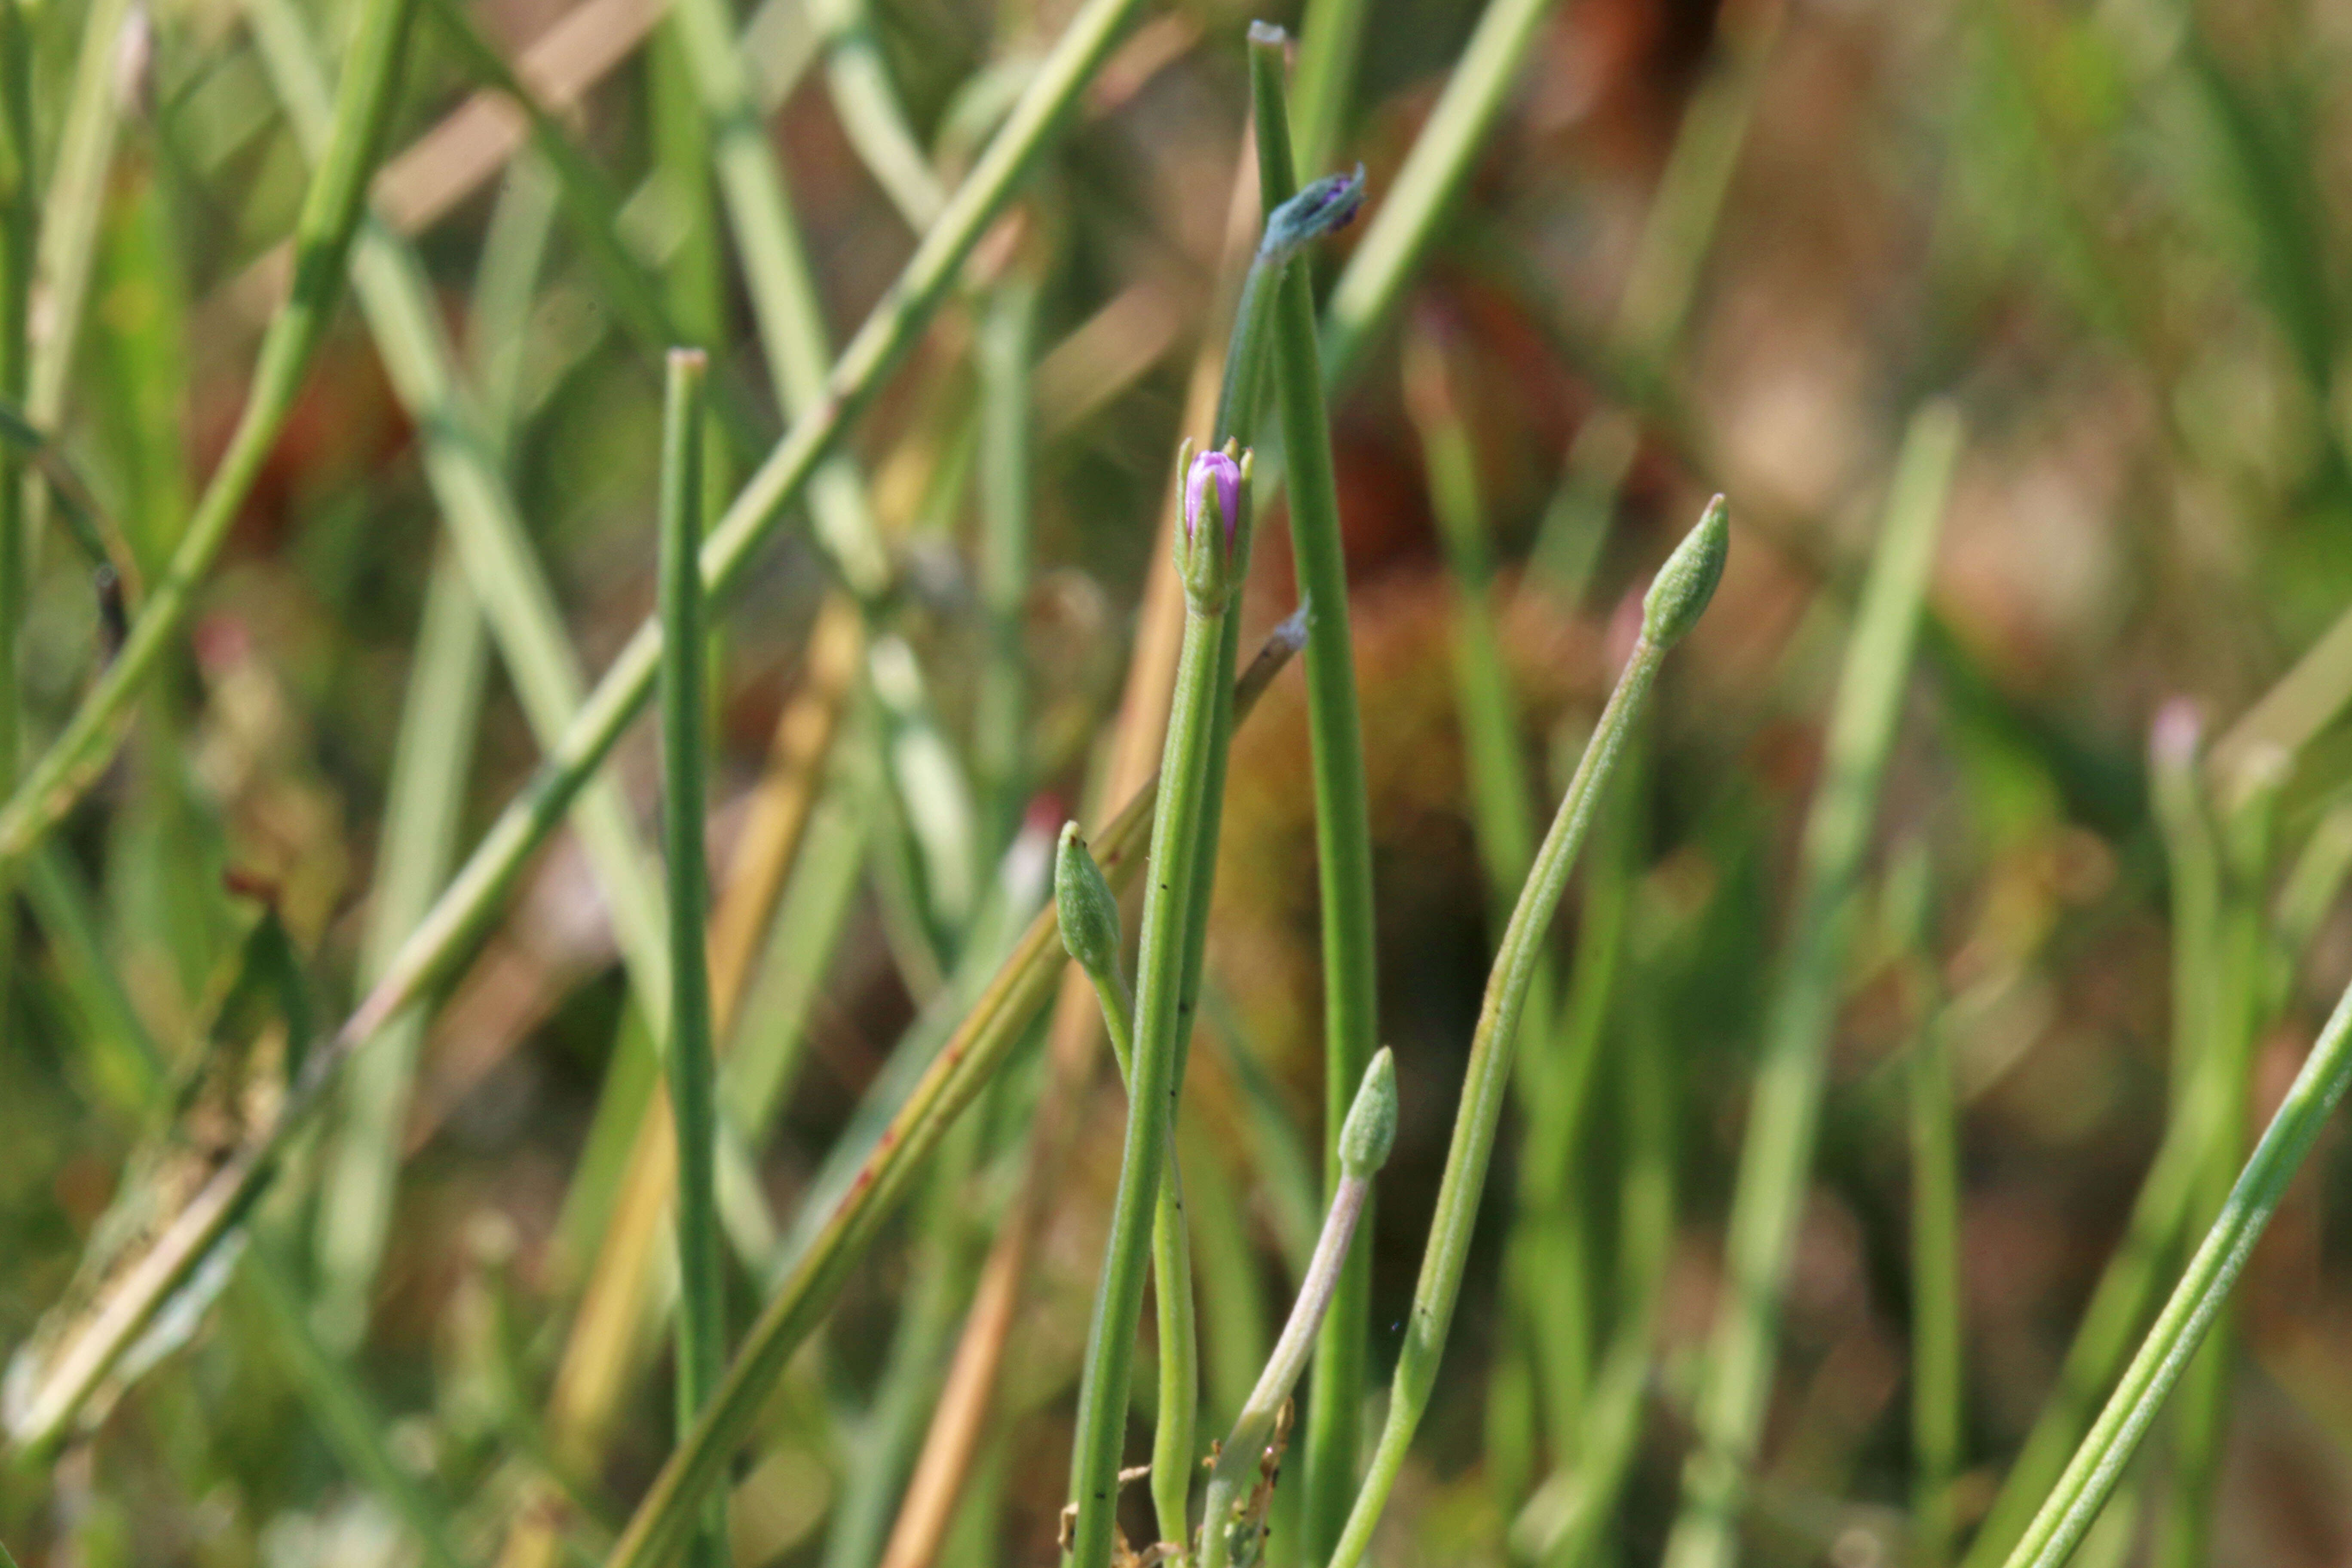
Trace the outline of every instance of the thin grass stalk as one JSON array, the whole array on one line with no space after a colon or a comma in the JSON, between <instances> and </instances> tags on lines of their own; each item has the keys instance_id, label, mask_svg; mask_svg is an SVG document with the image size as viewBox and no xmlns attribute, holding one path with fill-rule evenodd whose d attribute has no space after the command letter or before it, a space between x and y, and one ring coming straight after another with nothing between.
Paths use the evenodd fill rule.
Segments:
<instances>
[{"instance_id":1,"label":"thin grass stalk","mask_svg":"<svg viewBox=\"0 0 2352 1568\"><path fill-rule=\"evenodd\" d=\"M362 938L361 984L379 976L405 932L425 913L452 861L488 669L486 624L478 603L452 554L445 547L430 575L394 755L376 870ZM354 1064L324 1159L312 1247L319 1276L311 1316L326 1343L347 1354L363 1334L386 1232L425 1019L414 1014L392 1024L372 1054ZM502 455L509 452L532 297L544 257L553 203L551 178L534 161L513 164L494 208L478 270L469 331L487 440Z\"/></svg>"},{"instance_id":2,"label":"thin grass stalk","mask_svg":"<svg viewBox=\"0 0 2352 1568\"><path fill-rule=\"evenodd\" d=\"M2171 900L2172 1058L2175 1088L2165 1134L2127 1218L2125 1234L2095 1285L2048 1397L1969 1545L1963 1568L1995 1568L2016 1547L2094 1416L2100 1392L2115 1378L2154 1300L2160 1272L2194 1228L2199 1182L2214 1163L2209 1151L2226 1141L2223 1110L2235 1096L2218 1078L2228 1055L2210 1050L2224 988L2221 857L2207 799L2209 783L2195 710L2182 704L2167 706L2152 728L2149 755L2150 797L2166 851Z\"/></svg>"},{"instance_id":3,"label":"thin grass stalk","mask_svg":"<svg viewBox=\"0 0 2352 1568\"><path fill-rule=\"evenodd\" d=\"M1331 1561L1339 1568L1354 1568L1363 1561L1431 1395L1459 1291L1507 1083L1517 1028L1548 928L1605 787L1644 709L1664 657L1697 623L1718 581L1728 545L1728 516L1718 496L1663 568L1644 600L1643 625L1552 821L1500 943L1481 1006L1424 1257L1392 1382L1388 1413L1360 1489Z\"/></svg>"},{"instance_id":4,"label":"thin grass stalk","mask_svg":"<svg viewBox=\"0 0 2352 1568\"><path fill-rule=\"evenodd\" d=\"M417 0L362 0L335 101L331 125L297 221L293 289L265 331L247 399L225 450L163 574L151 585L138 619L64 728L0 808L0 869L16 861L73 805L115 751L134 700L184 626L197 590L273 445L342 288L345 258L361 216L393 100L408 26Z\"/></svg>"},{"instance_id":5,"label":"thin grass stalk","mask_svg":"<svg viewBox=\"0 0 2352 1568\"><path fill-rule=\"evenodd\" d=\"M1046 1084L1039 1101L1017 1187L999 1227L904 1502L883 1558L884 1568L922 1568L939 1555L996 1394L997 1377L1021 1297L1039 1220L1064 1161L1080 1099L1091 1082L1099 1042L1099 1012L1085 973L1075 966L1066 973L1048 1028ZM1182 586L1170 553L1153 556L1107 765L1088 798L1123 798L1150 775L1160 746L1183 620ZM1213 319L1223 319L1236 304L1258 230L1254 147L1244 146L1234 182ZM1211 425L1221 392L1225 349L1212 333L1195 359L1181 428L1196 429ZM1155 531L1166 535L1181 524L1181 500L1171 483L1166 512Z\"/></svg>"},{"instance_id":6,"label":"thin grass stalk","mask_svg":"<svg viewBox=\"0 0 2352 1568\"><path fill-rule=\"evenodd\" d=\"M1302 16L1292 95L1296 107L1292 155L1297 168L1322 168L1333 161L1347 130L1361 55L1365 22L1369 7L1365 0L1310 0Z\"/></svg>"},{"instance_id":7,"label":"thin grass stalk","mask_svg":"<svg viewBox=\"0 0 2352 1568\"><path fill-rule=\"evenodd\" d=\"M425 470L534 736L550 752L581 710L586 679L504 471L502 457L464 388L424 267L414 249L372 216L362 221L350 252L357 299L395 393L421 432ZM630 981L660 1040L666 1036L669 984L665 909L647 851L615 781L607 777L587 783L573 813L574 826L594 871ZM247 9L264 63L301 142L317 149L327 125L325 86L299 17L287 0L248 0Z\"/></svg>"},{"instance_id":8,"label":"thin grass stalk","mask_svg":"<svg viewBox=\"0 0 2352 1568\"><path fill-rule=\"evenodd\" d=\"M838 591L826 600L811 632L804 687L780 715L768 765L736 844L709 936L715 1038L726 1054L718 1089L725 1123L749 1138L763 1127L789 1080L818 984L837 942L866 847L868 783L856 769L843 770L813 816L812 802L831 760L862 655L861 616ZM662 1310L646 1282L675 1190L677 1165L670 1118L657 1089L638 1101L620 1138L619 1200L582 1253L593 1256L557 1365L541 1424L554 1458L567 1470L593 1468L608 1436L646 1316ZM527 1501L517 1508L499 1559L503 1568L543 1568L557 1562L562 1543L551 1511ZM635 1081L609 1075L597 1115L619 1114ZM758 944L772 913L767 956L752 984ZM592 1163L583 1155L576 1195Z\"/></svg>"},{"instance_id":9,"label":"thin grass stalk","mask_svg":"<svg viewBox=\"0 0 2352 1568\"><path fill-rule=\"evenodd\" d=\"M1666 1547L1666 1568L1727 1568L1738 1556L1738 1522L1777 1360L1777 1311L1811 1164L1829 1040L1834 1026L1858 878L1910 670L1911 656L1961 437L1958 415L1947 405L1932 404L1914 416L1898 460L1882 531L1855 617L1830 722L1822 776L1804 834L1792 933L1765 1025L1764 1048L1734 1193L1723 1288L1695 1415L1700 1444L1685 1470L1682 1509Z\"/></svg>"},{"instance_id":10,"label":"thin grass stalk","mask_svg":"<svg viewBox=\"0 0 2352 1568\"><path fill-rule=\"evenodd\" d=\"M2267 977L2272 953L2267 905L2275 793L2283 776L2273 768L2256 778L2224 826L2224 892L2211 966L2215 972L2201 1080L2213 1097L2214 1134L2207 1146L2191 1210L2191 1225L2210 1227L2225 1205L2243 1154L2256 1047L2270 1020ZM2225 1305L2186 1369L2173 1420L2171 1481L2157 1530L2154 1561L2159 1568L2195 1568L2210 1559L2213 1510L2238 1360L2231 1310Z\"/></svg>"},{"instance_id":11,"label":"thin grass stalk","mask_svg":"<svg viewBox=\"0 0 2352 1568\"><path fill-rule=\"evenodd\" d=\"M853 150L912 232L920 234L936 221L946 194L900 103L866 0L825 0L817 7L825 35L824 66L828 93L843 130Z\"/></svg>"},{"instance_id":12,"label":"thin grass stalk","mask_svg":"<svg viewBox=\"0 0 2352 1568\"><path fill-rule=\"evenodd\" d=\"M1916 1021L1908 1075L1908 1131L1911 1163L1911 1413L1914 1558L1922 1568L1947 1568L1957 1553L1958 1522L1954 1487L1960 1472L1964 1431L1958 1106L1938 979L1928 942L1928 866L1923 847L1912 846L1889 875L1889 926L1905 951L1903 968Z\"/></svg>"},{"instance_id":13,"label":"thin grass stalk","mask_svg":"<svg viewBox=\"0 0 2352 1568\"><path fill-rule=\"evenodd\" d=\"M81 37L48 178L41 194L38 237L32 275L42 303L43 330L31 341L23 389L25 415L37 428L54 431L61 422L92 270L109 173L123 106L117 86L117 64L131 0L95 0L81 19ZM40 525L47 497L36 489L26 500L25 555L28 563L38 562Z\"/></svg>"},{"instance_id":14,"label":"thin grass stalk","mask_svg":"<svg viewBox=\"0 0 2352 1568\"><path fill-rule=\"evenodd\" d=\"M2071 1556L2116 1487L2119 1478L2224 1302L2295 1173L2352 1079L2352 991L2347 991L2231 1190L2229 1197L2105 1405L2008 1561L2010 1568L2057 1568Z\"/></svg>"},{"instance_id":15,"label":"thin grass stalk","mask_svg":"<svg viewBox=\"0 0 2352 1568\"><path fill-rule=\"evenodd\" d=\"M1154 1198L1150 1247L1158 1349L1158 1381L1150 1482L1160 1541L1181 1550L1189 1538L1189 1496L1199 1397L1197 1330L1189 1234L1176 1142L1177 1117L1172 1106L1164 1117L1168 1146ZM1056 859L1056 913L1065 945L1093 983L1105 1031L1128 1092L1133 1093L1134 1012L1119 959L1122 937L1118 904L1071 822L1062 831Z\"/></svg>"},{"instance_id":16,"label":"thin grass stalk","mask_svg":"<svg viewBox=\"0 0 2352 1568\"><path fill-rule=\"evenodd\" d=\"M1492 568L1473 444L1434 327L1422 322L1407 338L1403 353L1404 400L1419 433L1432 508L1454 585L1453 664L1473 834L1487 884L1493 932L1500 934L1533 857L1538 833L1536 806L1521 753L1517 713L1492 604ZM1579 1097L1547 1090L1578 1062L1573 1045L1547 1058L1526 1052L1517 1057L1517 1089L1532 1128L1519 1167L1519 1202L1506 1247L1504 1314L1487 1403L1487 1457L1500 1497L1522 1496L1532 1476L1538 1407L1550 1417L1554 1463L1568 1462L1583 1401L1570 1384L1582 1376L1585 1289L1573 1211L1551 1200L1550 1190L1564 1186L1570 1163L1561 1135L1532 1131L1543 1107ZM1549 1037L1559 1023L1554 968L1546 962L1531 983L1528 1011L1535 1033ZM1538 1398L1536 1367L1539 1362L1562 1372Z\"/></svg>"},{"instance_id":17,"label":"thin grass stalk","mask_svg":"<svg viewBox=\"0 0 2352 1568\"><path fill-rule=\"evenodd\" d=\"M986 641L974 702L973 767L983 800L990 847L1008 842L1019 820L1029 782L1024 731L1026 714L1025 606L1031 574L1033 367L1039 285L1026 269L1016 268L990 295L978 332L975 357L980 381L982 435L978 461L980 535L976 574Z\"/></svg>"},{"instance_id":18,"label":"thin grass stalk","mask_svg":"<svg viewBox=\"0 0 2352 1568\"><path fill-rule=\"evenodd\" d=\"M1136 1331L1150 1248L1149 1211L1155 1206L1169 1150L1169 1117L1181 1091L1180 1042L1191 1021L1180 1005L1197 869L1215 850L1200 837L1205 777L1224 692L1218 686L1226 618L1247 560L1249 461L1228 453L1202 453L1183 465L1184 524L1174 542L1187 584L1187 619L1161 770L1162 788L1153 824L1150 858L1152 872L1142 907L1125 1145L1081 1380L1069 1489L1077 1510L1067 1558L1080 1568L1109 1568L1113 1557L1119 1467ZM1190 1278L1163 1282L1163 1289L1191 1291ZM1163 1353L1190 1357L1191 1345L1163 1347ZM1188 1453L1182 1486L1190 1485Z\"/></svg>"},{"instance_id":19,"label":"thin grass stalk","mask_svg":"<svg viewBox=\"0 0 2352 1568\"><path fill-rule=\"evenodd\" d=\"M30 65L31 42L19 0L0 0L0 401L21 407L30 367L29 314L36 260L38 207ZM24 721L17 646L29 601L27 531L26 526L26 464L16 442L0 446L0 789L13 789L19 773ZM16 917L15 868L0 855L0 1049L15 1044Z\"/></svg>"},{"instance_id":20,"label":"thin grass stalk","mask_svg":"<svg viewBox=\"0 0 2352 1568\"><path fill-rule=\"evenodd\" d=\"M1347 571L1318 349L1311 276L1296 261L1280 275L1275 306L1272 369L1290 490L1289 522L1298 588L1308 615L1306 673L1323 962L1325 1192L1335 1194L1340 1180L1338 1141L1353 1097L1378 1042L1377 977L1369 804L1348 605ZM1337 1541L1356 1481L1370 1325L1370 1249L1347 1260L1320 1328L1305 1429L1303 1561L1319 1564ZM1282 37L1253 29L1250 52L1263 202L1270 214L1293 197L1297 184L1282 78Z\"/></svg>"},{"instance_id":21,"label":"thin grass stalk","mask_svg":"<svg viewBox=\"0 0 2352 1568\"><path fill-rule=\"evenodd\" d=\"M659 593L665 651L660 681L666 888L671 975L667 1079L677 1162L675 1224L680 1301L676 1320L677 1402L679 1429L689 1426L709 1403L725 1363L724 1278L718 1222L714 1035L705 931L708 910L703 671L706 655L698 552L702 514L703 384L708 362L698 350L675 350L667 363L659 495ZM688 1557L695 1564L721 1568L728 1559L723 1491L708 1500Z\"/></svg>"},{"instance_id":22,"label":"thin grass stalk","mask_svg":"<svg viewBox=\"0 0 2352 1568\"><path fill-rule=\"evenodd\" d=\"M1217 1454L1207 1490L1199 1558L1201 1568L1225 1568L1237 1555L1246 1562L1256 1562L1274 1478L1265 1472L1269 1461L1278 1468L1280 1453L1268 1446L1318 1339L1318 1320L1327 1312L1338 1289L1344 1261L1363 1215L1371 1183L1391 1149L1399 1112L1393 1058L1385 1048L1375 1055L1343 1121L1341 1177L1332 1191L1321 1229L1290 1317Z\"/></svg>"},{"instance_id":23,"label":"thin grass stalk","mask_svg":"<svg viewBox=\"0 0 2352 1568\"><path fill-rule=\"evenodd\" d=\"M827 331L779 159L761 122L723 0L677 0L671 20L708 118L714 163L773 390L788 415L796 418L826 401ZM931 913L951 931L970 920L985 858L979 852L968 785L929 710L911 648L877 621L895 584L895 568L869 506L864 479L850 458L836 455L821 465L809 482L815 541L871 617L872 685L891 721L885 749L923 861L923 896Z\"/></svg>"},{"instance_id":24,"label":"thin grass stalk","mask_svg":"<svg viewBox=\"0 0 2352 1568\"><path fill-rule=\"evenodd\" d=\"M1996 1568L2009 1560L2086 1431L2103 1390L2115 1377L2154 1298L2162 1272L2190 1230L2191 1205L2205 1149L2218 1133L2221 1121L2201 1073L2176 1110L2136 1198L2122 1237L2095 1287L2046 1401L1969 1544L1962 1568Z\"/></svg>"},{"instance_id":25,"label":"thin grass stalk","mask_svg":"<svg viewBox=\"0 0 2352 1568\"><path fill-rule=\"evenodd\" d=\"M446 551L434 563L394 751L375 879L368 900L360 975L362 983L378 973L400 939L425 910L452 860L488 668L488 646L482 612L452 554ZM415 1070L425 1031L421 1015L398 1019L347 1077L331 1142L324 1150L313 1247L318 1279L310 1313L322 1341L339 1353L349 1353L365 1335L376 1275L390 1222Z\"/></svg>"},{"instance_id":26,"label":"thin grass stalk","mask_svg":"<svg viewBox=\"0 0 2352 1568\"><path fill-rule=\"evenodd\" d=\"M940 1050L822 1225L795 1257L744 1337L711 1407L664 1464L607 1560L605 1568L650 1568L672 1550L698 1498L718 1481L795 1350L831 1308L856 1261L862 1256L945 1131L1000 1068L1053 989L1063 955L1050 911L1034 919L992 981ZM1156 815L1157 780L1138 793L1094 840L1095 853L1115 891L1133 879ZM1246 712L1298 647L1296 629L1278 630L1234 690L1235 717Z\"/></svg>"},{"instance_id":27,"label":"thin grass stalk","mask_svg":"<svg viewBox=\"0 0 2352 1568\"><path fill-rule=\"evenodd\" d=\"M1409 277L1417 270L1465 182L1474 159L1499 117L1553 0L1489 0L1419 136L1333 289L1325 309L1320 346L1326 384L1345 382L1370 340L1385 326Z\"/></svg>"}]
</instances>

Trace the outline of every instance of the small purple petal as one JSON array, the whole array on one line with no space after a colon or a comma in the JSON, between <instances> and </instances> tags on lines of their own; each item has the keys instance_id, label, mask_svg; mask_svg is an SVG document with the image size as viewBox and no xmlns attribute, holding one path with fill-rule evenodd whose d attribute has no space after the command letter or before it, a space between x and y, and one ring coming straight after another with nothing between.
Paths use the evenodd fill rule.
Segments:
<instances>
[{"instance_id":1,"label":"small purple petal","mask_svg":"<svg viewBox=\"0 0 2352 1568\"><path fill-rule=\"evenodd\" d=\"M1183 521L1188 540L1195 534L1203 505L1205 487L1213 479L1216 489L1216 500L1229 548L1233 542L1240 505L1240 468L1234 459L1220 451L1205 451L1195 456L1187 477Z\"/></svg>"}]
</instances>

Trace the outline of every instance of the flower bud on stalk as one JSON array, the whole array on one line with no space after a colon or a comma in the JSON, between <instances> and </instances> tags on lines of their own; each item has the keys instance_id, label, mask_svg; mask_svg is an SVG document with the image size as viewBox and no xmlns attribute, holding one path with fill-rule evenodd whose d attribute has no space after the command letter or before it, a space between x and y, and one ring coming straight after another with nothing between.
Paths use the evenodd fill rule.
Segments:
<instances>
[{"instance_id":1,"label":"flower bud on stalk","mask_svg":"<svg viewBox=\"0 0 2352 1568\"><path fill-rule=\"evenodd\" d=\"M1229 439L1223 450L1194 453L1188 439L1181 451L1181 527L1174 541L1176 564L1193 609L1205 614L1223 611L1234 588L1234 562L1241 557L1241 543L1247 523L1248 489L1253 457Z\"/></svg>"},{"instance_id":2,"label":"flower bud on stalk","mask_svg":"<svg viewBox=\"0 0 2352 1568\"><path fill-rule=\"evenodd\" d=\"M1059 931L1066 949L1098 985L1109 984L1123 992L1125 985L1120 961L1122 925L1117 899L1073 821L1062 827L1056 856L1055 888Z\"/></svg>"}]
</instances>

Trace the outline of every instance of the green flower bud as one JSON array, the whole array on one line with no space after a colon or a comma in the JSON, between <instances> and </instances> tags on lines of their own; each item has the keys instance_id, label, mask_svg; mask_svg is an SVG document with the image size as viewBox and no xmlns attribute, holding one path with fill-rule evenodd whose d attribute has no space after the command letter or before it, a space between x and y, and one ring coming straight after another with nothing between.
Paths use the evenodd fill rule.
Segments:
<instances>
[{"instance_id":1,"label":"green flower bud","mask_svg":"<svg viewBox=\"0 0 2352 1568\"><path fill-rule=\"evenodd\" d=\"M1643 636L1658 649L1669 648L1689 632L1705 610L1720 578L1728 548L1727 508L1720 494L1710 502L1699 521L1662 567L1643 600Z\"/></svg>"},{"instance_id":2,"label":"green flower bud","mask_svg":"<svg viewBox=\"0 0 2352 1568\"><path fill-rule=\"evenodd\" d=\"M1399 1112L1398 1093L1391 1050L1382 1047L1369 1064L1340 1134L1338 1152L1343 1176L1358 1180L1368 1180L1384 1164L1393 1144Z\"/></svg>"},{"instance_id":3,"label":"green flower bud","mask_svg":"<svg viewBox=\"0 0 2352 1568\"><path fill-rule=\"evenodd\" d=\"M1272 262L1285 262L1317 239L1335 232L1350 223L1364 205L1366 187L1363 167L1360 163L1351 174L1327 175L1308 183L1268 216L1259 254Z\"/></svg>"},{"instance_id":4,"label":"green flower bud","mask_svg":"<svg viewBox=\"0 0 2352 1568\"><path fill-rule=\"evenodd\" d=\"M1055 860L1055 892L1059 931L1066 951L1094 979L1118 982L1122 937L1121 919L1117 899L1080 835L1077 822L1066 823L1060 834Z\"/></svg>"}]
</instances>

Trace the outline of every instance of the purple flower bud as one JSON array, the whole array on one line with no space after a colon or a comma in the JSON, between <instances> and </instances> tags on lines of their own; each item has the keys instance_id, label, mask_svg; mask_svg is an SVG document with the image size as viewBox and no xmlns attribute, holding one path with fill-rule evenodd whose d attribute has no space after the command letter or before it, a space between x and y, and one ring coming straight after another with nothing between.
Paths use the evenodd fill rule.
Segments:
<instances>
[{"instance_id":1,"label":"purple flower bud","mask_svg":"<svg viewBox=\"0 0 2352 1568\"><path fill-rule=\"evenodd\" d=\"M1241 469L1235 460L1220 451L1202 451L1193 458L1186 479L1183 521L1188 541L1197 535L1206 489L1213 481L1217 510L1223 524L1227 550L1233 549L1240 505Z\"/></svg>"}]
</instances>

